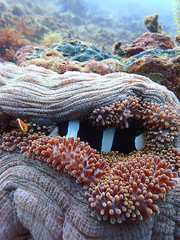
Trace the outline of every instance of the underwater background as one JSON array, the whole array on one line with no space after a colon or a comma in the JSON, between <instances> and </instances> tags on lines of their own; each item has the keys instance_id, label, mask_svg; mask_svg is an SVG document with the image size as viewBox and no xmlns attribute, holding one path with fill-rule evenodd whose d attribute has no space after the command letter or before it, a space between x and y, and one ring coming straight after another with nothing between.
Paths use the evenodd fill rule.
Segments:
<instances>
[{"instance_id":1,"label":"underwater background","mask_svg":"<svg viewBox=\"0 0 180 240\"><path fill-rule=\"evenodd\" d=\"M44 39L45 35L56 31L63 38L77 38L91 42L106 49L111 50L115 42L121 40L123 44L130 43L147 30L144 24L144 18L149 15L154 14L158 14L160 23L164 32L171 35L174 40L177 34L176 28L177 26L175 18L175 15L180 14L175 10L179 4L179 1L173 0L147 1L139 0L135 1L129 0L96 1L78 0L64 0L43 1L39 0L35 1L23 0L25 1L13 0L1 0L0 5L0 29L7 28L14 28L27 40L31 42L39 43Z\"/></svg>"},{"instance_id":2,"label":"underwater background","mask_svg":"<svg viewBox=\"0 0 180 240\"><path fill-rule=\"evenodd\" d=\"M180 121L180 0L95 0L0 0L0 240L83 240L87 239L126 240L180 240L180 232Z\"/></svg>"}]
</instances>

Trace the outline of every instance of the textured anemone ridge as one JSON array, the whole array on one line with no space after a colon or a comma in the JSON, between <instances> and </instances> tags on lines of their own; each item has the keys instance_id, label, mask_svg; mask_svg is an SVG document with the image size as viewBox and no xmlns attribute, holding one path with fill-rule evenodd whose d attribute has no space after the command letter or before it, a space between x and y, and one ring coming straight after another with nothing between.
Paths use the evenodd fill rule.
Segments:
<instances>
[{"instance_id":1,"label":"textured anemone ridge","mask_svg":"<svg viewBox=\"0 0 180 240\"><path fill-rule=\"evenodd\" d=\"M152 101L172 106L175 110L179 109L179 102L175 95L170 91L168 91L165 87L153 82L149 78L134 74L129 74L121 72L109 74L103 76L93 73L67 72L63 74L58 74L45 68L32 65L20 68L13 64L7 63L0 63L0 114L1 120L8 115L18 117L23 120L26 118L32 118L32 121L42 119L48 119L57 122L65 121L71 118L76 119L91 113L94 109L112 105L119 101L121 102L126 100L128 96L142 98L143 102Z\"/></svg>"}]
</instances>

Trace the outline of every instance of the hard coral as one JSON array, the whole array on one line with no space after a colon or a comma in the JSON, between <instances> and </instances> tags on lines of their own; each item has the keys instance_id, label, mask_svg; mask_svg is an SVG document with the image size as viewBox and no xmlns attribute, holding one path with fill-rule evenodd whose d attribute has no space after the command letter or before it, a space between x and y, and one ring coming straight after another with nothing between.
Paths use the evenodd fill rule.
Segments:
<instances>
[{"instance_id":1,"label":"hard coral","mask_svg":"<svg viewBox=\"0 0 180 240\"><path fill-rule=\"evenodd\" d=\"M91 60L99 61L111 58L115 58L112 54L108 52L104 52L99 49L99 48L92 44L75 39L66 39L62 42L60 42L51 47L45 51L40 53L43 55L46 55L46 52L54 52L55 55L55 52L57 56L60 55L65 58L70 59L73 61L82 62L88 61ZM31 60L36 59L37 57L37 53L38 49L37 47L37 51L34 51L33 54L29 54L29 56ZM29 59L29 58L27 59L28 61Z\"/></svg>"},{"instance_id":2,"label":"hard coral","mask_svg":"<svg viewBox=\"0 0 180 240\"><path fill-rule=\"evenodd\" d=\"M167 88L176 93L177 97L180 98L180 49L176 48L178 49L170 49L166 50L158 49L153 49L145 51L142 52L134 56L126 65L126 71L130 73L136 73L144 75L149 77L154 81L166 86Z\"/></svg>"},{"instance_id":3,"label":"hard coral","mask_svg":"<svg viewBox=\"0 0 180 240\"><path fill-rule=\"evenodd\" d=\"M163 33L151 33L147 32L149 33L145 33L142 35L130 45L126 45L121 47L121 44L115 45L115 49L114 53L119 55L120 56L130 57L135 55L143 51L150 49L171 49L175 47L175 44L171 37ZM119 49L118 47L119 45Z\"/></svg>"},{"instance_id":4,"label":"hard coral","mask_svg":"<svg viewBox=\"0 0 180 240\"><path fill-rule=\"evenodd\" d=\"M50 69L61 74L67 71L74 71L85 72L89 73L92 72L97 73L103 75L114 72L123 71L124 71L124 64L117 59L112 58L108 58L103 60L91 60L80 62L79 61L70 59L68 56L64 56L62 55L67 55L67 53L65 54L59 50L59 47L60 43L55 46L51 48L47 48L43 46L36 47L31 45L23 47L19 50L16 52L15 57L16 63L21 66L26 66L32 64ZM69 52L71 52L73 47L66 45L66 49L67 48ZM79 48L79 42L77 41L75 45L77 44L78 45L73 48ZM91 59L91 56L88 56L88 59ZM81 53L85 55L87 54L85 53ZM112 57L111 54L110 57ZM86 43L81 43L84 44Z\"/></svg>"}]
</instances>

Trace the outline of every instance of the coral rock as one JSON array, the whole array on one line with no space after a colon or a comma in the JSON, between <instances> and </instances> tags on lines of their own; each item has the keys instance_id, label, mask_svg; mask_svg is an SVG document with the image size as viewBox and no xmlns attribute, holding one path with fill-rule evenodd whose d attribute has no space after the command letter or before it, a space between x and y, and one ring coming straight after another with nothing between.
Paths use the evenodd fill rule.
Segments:
<instances>
[{"instance_id":1,"label":"coral rock","mask_svg":"<svg viewBox=\"0 0 180 240\"><path fill-rule=\"evenodd\" d=\"M34 48L34 52L30 51L25 47L24 50L26 53L26 60L38 58L40 53L49 57L54 55L59 56L66 58L73 60L71 61L83 62L91 60L99 61L104 60L110 58L115 58L113 55L107 52L102 52L99 48L92 44L74 39L66 39L61 43L59 43L50 48L49 48L44 51L40 51L44 49L42 47L38 48ZM19 62L21 55L22 50L18 52L17 51L16 57L18 65L21 61Z\"/></svg>"},{"instance_id":2,"label":"coral rock","mask_svg":"<svg viewBox=\"0 0 180 240\"><path fill-rule=\"evenodd\" d=\"M126 45L121 47L121 44L118 49L116 44L115 47L115 52L113 52L117 54L120 56L130 57L135 55L143 51L150 49L171 49L175 47L175 44L171 37L163 33L145 33L142 35L130 45Z\"/></svg>"},{"instance_id":3,"label":"coral rock","mask_svg":"<svg viewBox=\"0 0 180 240\"><path fill-rule=\"evenodd\" d=\"M102 53L98 48L93 45L88 45L87 43L83 43L77 40L73 42L72 40L65 40L63 44L58 44L51 48L46 48L41 46L35 47L30 45L22 48L16 52L16 63L21 66L27 66L34 64L54 71L61 74L67 71L75 71L91 73L91 72L103 75L115 72L125 72L141 74L151 78L152 80L165 86L172 91L180 98L180 75L179 71L180 67L179 60L180 50L177 48L165 50L164 49L168 48L168 43L166 45L166 39L168 41L169 37L163 35L165 39L165 43L162 43L157 46L153 46L155 40L151 41L152 36L146 36L145 33L144 38L151 38L150 42L142 47L144 43L139 40L131 49L135 52L131 55L135 56L129 59L122 57L120 59L116 59L113 55L106 55L104 60L92 60L96 58L91 51L89 56L88 61L80 62L80 59L73 60L75 57L72 49L82 45L84 50L80 54L87 54L87 47L97 49L97 52ZM124 50L120 50L122 42L118 42L115 46L115 52L122 56L126 56ZM171 45L169 48L173 48L174 44L169 40ZM154 37L157 38L161 38L161 34ZM63 53L63 49L67 49L67 53ZM156 47L161 49L148 49L151 48L156 48ZM61 46L60 51L58 46ZM68 49L68 43L70 46Z\"/></svg>"},{"instance_id":4,"label":"coral rock","mask_svg":"<svg viewBox=\"0 0 180 240\"><path fill-rule=\"evenodd\" d=\"M16 63L21 66L27 66L33 64L47 68L57 72L61 74L67 71L94 72L103 75L114 72L124 71L124 64L118 60L113 57L113 55L109 54L102 53L97 47L93 45L89 45L89 48L93 48L92 51L87 49L88 46L87 43L81 43L77 41L73 44L70 40L70 44L69 42L62 44L58 44L51 48L46 49L45 47L35 47L30 45L24 47L17 51L15 55L16 59ZM80 47L83 47L80 51ZM75 54L75 56L72 55Z\"/></svg>"},{"instance_id":5,"label":"coral rock","mask_svg":"<svg viewBox=\"0 0 180 240\"><path fill-rule=\"evenodd\" d=\"M126 65L126 71L130 73L137 73L149 77L154 81L161 84L166 86L167 88L176 93L179 99L180 97L180 49L159 50L153 49L154 50L150 50L142 52L133 57Z\"/></svg>"},{"instance_id":6,"label":"coral rock","mask_svg":"<svg viewBox=\"0 0 180 240\"><path fill-rule=\"evenodd\" d=\"M156 15L151 15L147 16L144 20L144 23L147 28L150 32L154 32L156 33L160 31L162 31L162 27L163 26L159 25L159 15L155 14Z\"/></svg>"}]
</instances>

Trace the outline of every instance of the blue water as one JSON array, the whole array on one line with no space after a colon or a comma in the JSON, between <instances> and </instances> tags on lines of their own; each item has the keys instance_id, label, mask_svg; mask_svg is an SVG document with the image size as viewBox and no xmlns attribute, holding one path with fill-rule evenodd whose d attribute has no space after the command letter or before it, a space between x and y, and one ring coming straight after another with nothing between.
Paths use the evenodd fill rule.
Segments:
<instances>
[{"instance_id":1,"label":"blue water","mask_svg":"<svg viewBox=\"0 0 180 240\"><path fill-rule=\"evenodd\" d=\"M173 8L175 5L176 0L123 0L89 0L84 0L89 7L92 8L100 10L105 14L114 18L121 18L123 15L132 17L134 21L135 20L141 20L145 18L147 16L151 14L159 14L159 21L163 23L163 24L174 25L173 14Z\"/></svg>"}]
</instances>

